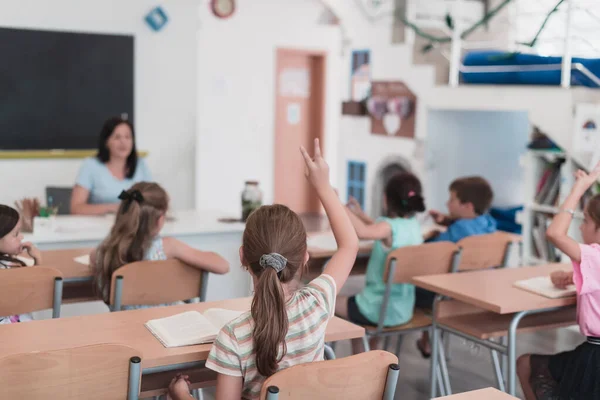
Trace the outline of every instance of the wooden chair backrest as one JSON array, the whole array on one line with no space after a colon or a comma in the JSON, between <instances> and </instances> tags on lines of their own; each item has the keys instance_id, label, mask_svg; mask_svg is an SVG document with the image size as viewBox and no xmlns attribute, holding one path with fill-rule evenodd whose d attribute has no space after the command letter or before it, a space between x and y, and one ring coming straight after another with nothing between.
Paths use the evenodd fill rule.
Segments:
<instances>
[{"instance_id":1,"label":"wooden chair backrest","mask_svg":"<svg viewBox=\"0 0 600 400\"><path fill-rule=\"evenodd\" d=\"M50 351L15 354L0 359L0 399L13 399L44 400L48 399L77 400L83 399L92 400L127 400L129 376L130 358L139 355L137 351L129 347L115 344L102 344L100 345L88 346Z\"/></svg>"},{"instance_id":2,"label":"wooden chair backrest","mask_svg":"<svg viewBox=\"0 0 600 400\"><path fill-rule=\"evenodd\" d=\"M328 361L316 362L297 365L280 371L268 378L262 386L260 400L266 399L267 391L270 386L275 386L279 388L279 399L360 399L379 399L383 397L388 370L390 364L397 364L398 360L396 356L388 352L377 350Z\"/></svg>"},{"instance_id":3,"label":"wooden chair backrest","mask_svg":"<svg viewBox=\"0 0 600 400\"><path fill-rule=\"evenodd\" d=\"M0 269L0 316L6 316L27 313L35 311L53 308L55 280L63 278L61 272L53 268L36 266L32 267L16 267L8 269Z\"/></svg>"},{"instance_id":4,"label":"wooden chair backrest","mask_svg":"<svg viewBox=\"0 0 600 400\"><path fill-rule=\"evenodd\" d=\"M396 265L393 283L408 283L413 277L418 276L441 274L450 272L454 256L459 250L455 243L448 242L435 242L414 246L410 246L399 248L390 252L387 258L384 276L385 281L391 264L395 260Z\"/></svg>"},{"instance_id":5,"label":"wooden chair backrest","mask_svg":"<svg viewBox=\"0 0 600 400\"><path fill-rule=\"evenodd\" d=\"M520 241L519 236L505 232L500 231L490 234L470 236L459 241L457 244L462 250L461 258L458 271L464 271L484 269L502 266L508 248L510 243L514 243Z\"/></svg>"},{"instance_id":6,"label":"wooden chair backrest","mask_svg":"<svg viewBox=\"0 0 600 400\"><path fill-rule=\"evenodd\" d=\"M189 266L176 259L160 261L141 261L128 264L118 269L112 275L111 284L110 305L114 303L114 287L117 276L123 276L123 285L121 305L155 305L180 301L198 297L203 277L202 270Z\"/></svg>"}]
</instances>

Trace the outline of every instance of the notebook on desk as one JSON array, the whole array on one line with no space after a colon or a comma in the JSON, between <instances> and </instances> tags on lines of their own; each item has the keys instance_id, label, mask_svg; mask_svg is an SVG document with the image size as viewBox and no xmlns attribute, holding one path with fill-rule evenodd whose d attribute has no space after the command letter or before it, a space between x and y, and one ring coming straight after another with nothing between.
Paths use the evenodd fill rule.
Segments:
<instances>
[{"instance_id":1,"label":"notebook on desk","mask_svg":"<svg viewBox=\"0 0 600 400\"><path fill-rule=\"evenodd\" d=\"M240 316L244 311L235 311L215 308L206 310L203 314L197 311L189 311L168 317L148 321L145 325L148 330L167 348L194 345L204 343L210 343L214 341L221 328L230 321Z\"/></svg>"},{"instance_id":2,"label":"notebook on desk","mask_svg":"<svg viewBox=\"0 0 600 400\"><path fill-rule=\"evenodd\" d=\"M82 264L88 266L90 265L90 255L88 254L84 254L86 255L79 256L74 258L74 261L80 264Z\"/></svg>"},{"instance_id":3,"label":"notebook on desk","mask_svg":"<svg viewBox=\"0 0 600 400\"><path fill-rule=\"evenodd\" d=\"M520 289L536 294L549 298L555 299L557 298L568 297L576 295L576 290L574 285L570 285L565 289L556 288L553 284L549 276L543 276L515 282L514 286Z\"/></svg>"}]
</instances>

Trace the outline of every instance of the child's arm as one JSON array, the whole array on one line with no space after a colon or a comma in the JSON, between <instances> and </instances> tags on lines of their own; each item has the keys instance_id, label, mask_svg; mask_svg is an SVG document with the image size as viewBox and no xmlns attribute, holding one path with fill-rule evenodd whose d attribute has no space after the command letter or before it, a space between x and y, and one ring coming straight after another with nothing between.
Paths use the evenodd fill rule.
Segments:
<instances>
[{"instance_id":1,"label":"child's arm","mask_svg":"<svg viewBox=\"0 0 600 400\"><path fill-rule=\"evenodd\" d=\"M22 243L22 249L26 251L30 257L34 260L34 265L40 265L42 262L42 258L40 250L34 246L31 242L24 242L26 243Z\"/></svg>"},{"instance_id":2,"label":"child's arm","mask_svg":"<svg viewBox=\"0 0 600 400\"><path fill-rule=\"evenodd\" d=\"M216 393L215 400L238 400L242 397L243 381L242 377L231 376L219 373L217 376Z\"/></svg>"},{"instance_id":3,"label":"child's arm","mask_svg":"<svg viewBox=\"0 0 600 400\"><path fill-rule=\"evenodd\" d=\"M315 139L314 161L309 155L305 149L301 146L301 152L303 156L307 167L306 174L309 181L316 191L320 200L324 207L332 229L338 248L325 268L324 273L329 275L334 279L338 293L344 284L354 264L358 250L359 245L357 236L345 208L334 191L329 182L329 167L322 157L318 139Z\"/></svg>"},{"instance_id":4,"label":"child's arm","mask_svg":"<svg viewBox=\"0 0 600 400\"><path fill-rule=\"evenodd\" d=\"M176 258L186 264L203 270L217 274L224 274L229 272L229 263L223 257L216 253L212 252L207 252L198 250L174 238L166 237L168 238L163 238L163 248L168 259Z\"/></svg>"},{"instance_id":5,"label":"child's arm","mask_svg":"<svg viewBox=\"0 0 600 400\"><path fill-rule=\"evenodd\" d=\"M382 221L377 223L367 224L358 216L352 212L349 208L346 208L348 216L354 228L359 239L368 240L382 240L390 237L392 233L390 225L386 222Z\"/></svg>"},{"instance_id":6,"label":"child's arm","mask_svg":"<svg viewBox=\"0 0 600 400\"><path fill-rule=\"evenodd\" d=\"M586 191L600 176L600 162L589 174L581 170L577 171L576 176L576 181L570 193L560 208L561 211L554 217L546 232L548 240L575 262L581 262L581 251L578 242L568 236L568 230L573 217L572 212L577 206L581 198Z\"/></svg>"},{"instance_id":7,"label":"child's arm","mask_svg":"<svg viewBox=\"0 0 600 400\"><path fill-rule=\"evenodd\" d=\"M356 199L354 197L350 196L350 198L347 204L347 206L352 213L358 217L364 224L369 225L374 223L375 221L363 211L360 205Z\"/></svg>"},{"instance_id":8,"label":"child's arm","mask_svg":"<svg viewBox=\"0 0 600 400\"><path fill-rule=\"evenodd\" d=\"M434 220L436 224L443 226L449 226L455 221L451 217L440 212L436 210L432 210L428 213Z\"/></svg>"}]
</instances>

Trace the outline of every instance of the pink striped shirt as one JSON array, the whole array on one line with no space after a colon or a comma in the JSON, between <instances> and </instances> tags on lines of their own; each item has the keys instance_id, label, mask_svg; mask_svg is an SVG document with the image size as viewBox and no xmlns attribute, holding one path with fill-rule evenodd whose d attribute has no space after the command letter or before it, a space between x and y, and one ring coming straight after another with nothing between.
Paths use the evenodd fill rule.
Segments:
<instances>
[{"instance_id":1,"label":"pink striped shirt","mask_svg":"<svg viewBox=\"0 0 600 400\"><path fill-rule=\"evenodd\" d=\"M331 276L323 274L312 281L305 287L295 292L287 303L287 309L289 325L288 332L286 336L287 353L279 363L278 371L294 365L315 361L323 360L323 351L325 331L329 319L334 315L336 290L335 282ZM206 363L206 367L224 375L239 376L244 378L242 398L250 400L258 399L265 377L259 374L253 349L252 332L254 324L250 312L246 312L236 319L228 323L219 333L213 345ZM283 346L280 346L279 355L283 350Z\"/></svg>"}]
</instances>

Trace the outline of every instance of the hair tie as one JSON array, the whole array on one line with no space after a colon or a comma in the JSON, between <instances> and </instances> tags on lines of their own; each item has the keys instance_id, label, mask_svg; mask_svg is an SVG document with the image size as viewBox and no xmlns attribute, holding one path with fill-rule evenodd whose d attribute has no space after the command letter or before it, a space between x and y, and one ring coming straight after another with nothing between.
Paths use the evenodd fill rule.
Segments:
<instances>
[{"instance_id":1,"label":"hair tie","mask_svg":"<svg viewBox=\"0 0 600 400\"><path fill-rule=\"evenodd\" d=\"M270 267L274 269L278 273L282 271L285 267L287 263L287 259L281 255L277 253L271 253L269 254L265 254L260 257L259 263L261 267L265 268Z\"/></svg>"},{"instance_id":2,"label":"hair tie","mask_svg":"<svg viewBox=\"0 0 600 400\"><path fill-rule=\"evenodd\" d=\"M409 199L411 197L417 196L415 195L417 194L413 191L410 191L408 194Z\"/></svg>"},{"instance_id":3,"label":"hair tie","mask_svg":"<svg viewBox=\"0 0 600 400\"><path fill-rule=\"evenodd\" d=\"M144 198L142 194L139 190L135 189L136 190L126 191L124 189L118 197L119 200L125 201L123 212L127 211L132 201L137 201L140 205L144 200Z\"/></svg>"}]
</instances>

